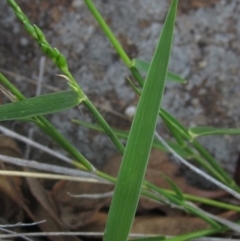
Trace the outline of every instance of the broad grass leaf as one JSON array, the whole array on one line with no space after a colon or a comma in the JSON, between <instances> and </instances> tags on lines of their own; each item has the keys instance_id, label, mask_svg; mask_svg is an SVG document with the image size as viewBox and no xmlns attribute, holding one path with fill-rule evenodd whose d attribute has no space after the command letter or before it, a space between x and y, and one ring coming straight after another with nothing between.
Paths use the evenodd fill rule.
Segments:
<instances>
[{"instance_id":1,"label":"broad grass leaf","mask_svg":"<svg viewBox=\"0 0 240 241\"><path fill-rule=\"evenodd\" d=\"M171 50L178 0L173 0L163 27L159 42L155 51L143 89L134 119L132 125L117 180L113 197L111 204L108 218L104 235L104 241L126 241L132 225L138 202L145 173L150 152L153 140L157 119L164 90L166 77Z\"/></svg>"},{"instance_id":2,"label":"broad grass leaf","mask_svg":"<svg viewBox=\"0 0 240 241\"><path fill-rule=\"evenodd\" d=\"M193 128L189 128L188 133L194 138L201 136L212 135L227 135L225 134L231 135L235 135L240 134L240 130L239 128L233 129L235 128L223 128L205 127L191 127Z\"/></svg>"},{"instance_id":3,"label":"broad grass leaf","mask_svg":"<svg viewBox=\"0 0 240 241\"><path fill-rule=\"evenodd\" d=\"M78 95L75 91L62 91L64 92L59 92L43 95L36 97L26 99L16 102L3 105L0 106L0 121L19 119L23 119L41 115L44 115L59 112L73 107L79 104L81 100Z\"/></svg>"},{"instance_id":4,"label":"broad grass leaf","mask_svg":"<svg viewBox=\"0 0 240 241\"><path fill-rule=\"evenodd\" d=\"M140 71L144 71L142 72L148 73L150 65L150 63L146 61L138 59L133 59L132 62L133 66L139 70ZM168 81L171 81L181 83L186 83L187 81L178 75L174 73L170 72L167 72L167 73L166 77Z\"/></svg>"}]
</instances>

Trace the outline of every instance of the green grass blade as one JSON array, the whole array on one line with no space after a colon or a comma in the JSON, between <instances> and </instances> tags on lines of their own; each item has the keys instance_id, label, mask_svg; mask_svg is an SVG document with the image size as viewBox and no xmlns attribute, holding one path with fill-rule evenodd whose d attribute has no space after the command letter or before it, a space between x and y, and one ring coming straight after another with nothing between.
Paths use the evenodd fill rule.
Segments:
<instances>
[{"instance_id":1,"label":"green grass blade","mask_svg":"<svg viewBox=\"0 0 240 241\"><path fill-rule=\"evenodd\" d=\"M185 140L190 141L191 141L196 150L198 151L200 155L206 159L205 161L200 158L195 158L202 166L221 181L230 186L233 188L237 188L237 187L232 180L232 179L222 168L218 163L209 153L209 152L196 141L191 134L181 123L165 110L161 109L160 111L160 115L161 117L168 127L177 140L178 140L178 136L181 135ZM224 180L225 178L226 182Z\"/></svg>"},{"instance_id":2,"label":"green grass blade","mask_svg":"<svg viewBox=\"0 0 240 241\"><path fill-rule=\"evenodd\" d=\"M6 104L0 106L0 121L19 119L26 118L53 113L59 112L73 107L79 104L81 100L78 95L75 91L65 91L61 92L53 93L26 99L17 102Z\"/></svg>"},{"instance_id":3,"label":"green grass blade","mask_svg":"<svg viewBox=\"0 0 240 241\"><path fill-rule=\"evenodd\" d=\"M132 61L132 65L140 71L142 71L146 73L149 71L150 64L149 62L138 59L133 59ZM170 72L167 72L167 76L166 77L168 81L178 82L179 83L183 83L183 84L187 82L187 81L178 75L174 73Z\"/></svg>"},{"instance_id":4,"label":"green grass blade","mask_svg":"<svg viewBox=\"0 0 240 241\"><path fill-rule=\"evenodd\" d=\"M153 140L159 109L165 86L165 82L169 59L170 55L178 0L173 0L165 22L162 31L161 36L154 54L138 106L130 132L116 184L104 235L104 241L126 241L131 228L140 194L146 168Z\"/></svg>"},{"instance_id":5,"label":"green grass blade","mask_svg":"<svg viewBox=\"0 0 240 241\"><path fill-rule=\"evenodd\" d=\"M126 65L126 66L130 67L131 65L132 64L130 59L126 53L123 49L120 43L112 32L108 25L107 24L104 20L99 12L96 8L91 0L84 0L85 3L97 21L101 27L105 34L107 36L111 43L114 47L123 61Z\"/></svg>"},{"instance_id":6,"label":"green grass blade","mask_svg":"<svg viewBox=\"0 0 240 241\"><path fill-rule=\"evenodd\" d=\"M205 127L192 127L194 128L189 128L188 132L192 137L193 138L200 137L198 136L215 135L227 135L225 134L231 135L235 135L240 134L240 130L239 128L233 129L235 128L223 128Z\"/></svg>"},{"instance_id":7,"label":"green grass blade","mask_svg":"<svg viewBox=\"0 0 240 241\"><path fill-rule=\"evenodd\" d=\"M3 83L7 88L18 100L22 100L26 99L22 94L8 79L0 72L0 83Z\"/></svg>"},{"instance_id":8,"label":"green grass blade","mask_svg":"<svg viewBox=\"0 0 240 241\"><path fill-rule=\"evenodd\" d=\"M149 71L150 63L146 61L139 59L133 59L132 61L132 65L138 69L140 71L142 71L146 73Z\"/></svg>"},{"instance_id":9,"label":"green grass blade","mask_svg":"<svg viewBox=\"0 0 240 241\"><path fill-rule=\"evenodd\" d=\"M219 228L211 228L202 230L194 232L193 232L186 234L181 235L171 238L165 240L169 241L184 241L196 239L202 237L206 237L206 236L214 234L219 232L220 231ZM225 229L227 228L223 228L221 229ZM207 238L204 239L207 240Z\"/></svg>"},{"instance_id":10,"label":"green grass blade","mask_svg":"<svg viewBox=\"0 0 240 241\"><path fill-rule=\"evenodd\" d=\"M172 180L167 176L163 173L160 173L160 174L168 183L171 187L174 192L175 192L177 198L178 197L181 201L185 201L185 199L182 192L175 182Z\"/></svg>"},{"instance_id":11,"label":"green grass blade","mask_svg":"<svg viewBox=\"0 0 240 241\"><path fill-rule=\"evenodd\" d=\"M186 159L188 159L192 158L192 155L191 155L185 151L183 149L178 143L170 141L167 141L168 145L175 151L180 155ZM104 131L101 126L87 122L75 119L71 119L72 122L83 126L100 132L104 132ZM111 128L117 137L122 139L127 140L129 135L129 132L114 128ZM154 138L152 147L153 147L165 152L168 152L167 148L158 141L158 140L155 139Z\"/></svg>"},{"instance_id":12,"label":"green grass blade","mask_svg":"<svg viewBox=\"0 0 240 241\"><path fill-rule=\"evenodd\" d=\"M170 72L168 72L167 75L167 80L169 81L176 82L180 83L185 84L188 82L180 76L174 73Z\"/></svg>"},{"instance_id":13,"label":"green grass blade","mask_svg":"<svg viewBox=\"0 0 240 241\"><path fill-rule=\"evenodd\" d=\"M41 116L38 116L33 118L37 126L48 135L75 159L80 162L85 166L87 170L91 171L95 171L96 169L73 145L63 137L59 131L55 129L55 128L45 117ZM8 90L10 90L13 95L17 97L18 100L25 100L26 98L4 75L0 73L0 83L2 83L6 86ZM21 121L23 120L22 118Z\"/></svg>"},{"instance_id":14,"label":"green grass blade","mask_svg":"<svg viewBox=\"0 0 240 241\"><path fill-rule=\"evenodd\" d=\"M161 109L160 111L160 115L161 117L167 125L171 126L180 134L187 140L191 140L191 137L188 132L186 128L176 119L169 113L165 110Z\"/></svg>"},{"instance_id":15,"label":"green grass blade","mask_svg":"<svg viewBox=\"0 0 240 241\"><path fill-rule=\"evenodd\" d=\"M72 121L72 122L77 124L91 129L94 130L101 132L104 132L103 128L100 125L94 124L87 122L75 119L70 120ZM111 128L115 134L116 134L118 138L123 138L121 139L127 140L129 133L128 131L124 131L119 129L113 128Z\"/></svg>"},{"instance_id":16,"label":"green grass blade","mask_svg":"<svg viewBox=\"0 0 240 241\"><path fill-rule=\"evenodd\" d=\"M199 209L184 201L185 200L180 200L179 198L174 195L170 194L170 192L160 188L151 183L145 180L144 185L147 187L155 191L164 196L168 200L168 204L172 203L173 204L178 206L179 207L184 208L188 212L201 218L211 225L215 227L219 227L219 225L216 221L209 217Z\"/></svg>"},{"instance_id":17,"label":"green grass blade","mask_svg":"<svg viewBox=\"0 0 240 241\"><path fill-rule=\"evenodd\" d=\"M168 239L166 237L162 236L158 236L156 237L150 237L144 238L130 239L127 241L162 241Z\"/></svg>"},{"instance_id":18,"label":"green grass blade","mask_svg":"<svg viewBox=\"0 0 240 241\"><path fill-rule=\"evenodd\" d=\"M95 107L87 97L72 75L68 69L68 65L66 59L57 49L52 47L45 37L43 33L40 28L32 24L28 18L22 11L21 9L15 1L16 0L7 0L8 3L12 8L14 12L17 17L23 24L29 34L33 37L40 47L44 54L48 56L53 62L63 73L67 79L70 87L78 93L80 99L82 99L83 103L94 116L99 123L103 128L115 145L119 151L123 154L124 150L124 146L122 144L114 134L110 128L108 124ZM128 56L126 55L124 51L120 50L120 51L127 61L131 64L130 58L127 60ZM119 49L121 49L121 45L116 43ZM93 12L97 12L96 8ZM90 5L94 6L92 3ZM90 2L92 1L87 1Z\"/></svg>"},{"instance_id":19,"label":"green grass blade","mask_svg":"<svg viewBox=\"0 0 240 241\"><path fill-rule=\"evenodd\" d=\"M128 81L132 88L136 94L141 95L141 90L137 88L131 80L132 79L128 78Z\"/></svg>"}]
</instances>

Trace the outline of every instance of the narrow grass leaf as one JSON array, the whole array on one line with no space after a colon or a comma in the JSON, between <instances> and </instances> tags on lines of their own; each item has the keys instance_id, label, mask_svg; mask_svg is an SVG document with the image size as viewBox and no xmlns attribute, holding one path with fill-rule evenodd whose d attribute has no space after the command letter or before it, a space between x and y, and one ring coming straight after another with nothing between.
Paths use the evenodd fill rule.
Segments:
<instances>
[{"instance_id":1,"label":"narrow grass leaf","mask_svg":"<svg viewBox=\"0 0 240 241\"><path fill-rule=\"evenodd\" d=\"M176 183L173 182L175 181L173 181L167 176L163 173L161 173L161 175L168 183L170 185L172 189L175 193L178 198L182 201L186 200L185 199L182 192L179 188Z\"/></svg>"},{"instance_id":2,"label":"narrow grass leaf","mask_svg":"<svg viewBox=\"0 0 240 241\"><path fill-rule=\"evenodd\" d=\"M226 134L231 135L235 135L240 134L240 130L239 128L233 129L235 128L223 128L205 127L192 127L194 128L189 128L188 133L194 138L201 136L212 135L224 135Z\"/></svg>"},{"instance_id":3,"label":"narrow grass leaf","mask_svg":"<svg viewBox=\"0 0 240 241\"><path fill-rule=\"evenodd\" d=\"M161 109L160 111L160 115L163 120L168 124L166 125L172 126L175 130L176 128L177 132L181 134L185 139L190 140L191 140L191 137L188 132L186 128L177 120L169 113L165 110Z\"/></svg>"},{"instance_id":4,"label":"narrow grass leaf","mask_svg":"<svg viewBox=\"0 0 240 241\"><path fill-rule=\"evenodd\" d=\"M168 72L167 75L167 80L169 81L176 82L180 83L185 84L188 82L180 76L174 73L170 72Z\"/></svg>"},{"instance_id":5,"label":"narrow grass leaf","mask_svg":"<svg viewBox=\"0 0 240 241\"><path fill-rule=\"evenodd\" d=\"M169 238L166 240L171 241L179 241L194 240L198 240L200 241L202 236L206 238L201 239L207 241L205 240L211 241L212 239L210 237L206 237L206 236L214 234L219 232L220 230L219 228L215 228L211 227L212 228L202 230L189 233L176 236L176 237ZM213 240L220 240L220 239L213 238ZM223 231L227 228L223 227L222 230Z\"/></svg>"},{"instance_id":6,"label":"narrow grass leaf","mask_svg":"<svg viewBox=\"0 0 240 241\"><path fill-rule=\"evenodd\" d=\"M132 61L132 65L140 71L142 71L146 73L148 73L150 65L150 63L146 61L138 59L133 59ZM171 72L167 72L166 79L167 77L167 80L180 83L184 83L183 84L187 82L187 81L178 75L176 74Z\"/></svg>"},{"instance_id":7,"label":"narrow grass leaf","mask_svg":"<svg viewBox=\"0 0 240 241\"><path fill-rule=\"evenodd\" d=\"M137 88L131 80L132 79L128 78L128 81L132 88L136 94L141 95L141 90Z\"/></svg>"},{"instance_id":8,"label":"narrow grass leaf","mask_svg":"<svg viewBox=\"0 0 240 241\"><path fill-rule=\"evenodd\" d=\"M200 209L196 208L190 203L185 202L185 201L180 199L174 195L170 194L170 192L163 189L157 187L153 184L145 180L144 185L147 187L157 192L162 195L166 198L165 203L172 206L173 207L188 210L186 211L201 218L207 222L211 225L216 226L214 227L219 227L219 224L212 219L210 216L210 219L207 215L207 213L203 213Z\"/></svg>"},{"instance_id":9,"label":"narrow grass leaf","mask_svg":"<svg viewBox=\"0 0 240 241\"><path fill-rule=\"evenodd\" d=\"M186 159L190 159L192 156L188 153L185 151L183 149L178 143L170 141L167 141L168 145L175 151ZM72 122L83 126L100 132L104 132L104 131L101 126L87 122L75 119L71 119ZM123 139L123 140L127 140L129 135L129 132L114 128L112 128L113 132L115 133L117 137ZM156 148L165 152L168 152L167 148L158 141L159 140L154 139L153 142L152 147Z\"/></svg>"},{"instance_id":10,"label":"narrow grass leaf","mask_svg":"<svg viewBox=\"0 0 240 241\"><path fill-rule=\"evenodd\" d=\"M133 59L132 61L132 65L140 71L142 71L146 73L149 71L150 63L146 61L139 59Z\"/></svg>"},{"instance_id":11,"label":"narrow grass leaf","mask_svg":"<svg viewBox=\"0 0 240 241\"><path fill-rule=\"evenodd\" d=\"M26 99L17 102L6 104L0 106L0 121L19 119L27 118L42 115L59 112L73 107L79 104L81 100L78 95L75 91L65 91L61 92L53 93Z\"/></svg>"},{"instance_id":12,"label":"narrow grass leaf","mask_svg":"<svg viewBox=\"0 0 240 241\"><path fill-rule=\"evenodd\" d=\"M171 49L176 13L178 0L173 0L165 22L162 31L161 36L154 54L142 93L133 122L128 139L122 162L116 183L115 190L111 205L104 235L104 241L126 241L132 225L138 202L145 173L154 135L159 110L165 86L165 81Z\"/></svg>"},{"instance_id":13,"label":"narrow grass leaf","mask_svg":"<svg viewBox=\"0 0 240 241\"><path fill-rule=\"evenodd\" d=\"M87 122L75 119L70 120L74 123L78 124L91 129L94 130L101 132L104 132L103 128L100 126L96 124L94 124ZM117 137L121 138L125 140L127 140L129 133L128 131L124 131L119 129L113 128L111 126L111 128L113 131L117 136Z\"/></svg>"},{"instance_id":14,"label":"narrow grass leaf","mask_svg":"<svg viewBox=\"0 0 240 241\"><path fill-rule=\"evenodd\" d=\"M130 239L127 241L160 241L167 240L167 238L163 236L157 236L155 237L149 237L145 238L147 237L144 238Z\"/></svg>"}]
</instances>

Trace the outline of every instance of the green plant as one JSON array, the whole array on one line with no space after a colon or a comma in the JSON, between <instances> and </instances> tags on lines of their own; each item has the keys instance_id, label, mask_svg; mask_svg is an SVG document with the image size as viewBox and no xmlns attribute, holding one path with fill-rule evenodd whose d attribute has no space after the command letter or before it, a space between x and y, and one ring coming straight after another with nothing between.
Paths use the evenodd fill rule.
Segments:
<instances>
[{"instance_id":1,"label":"green plant","mask_svg":"<svg viewBox=\"0 0 240 241\"><path fill-rule=\"evenodd\" d=\"M172 0L151 64L141 60L131 60L125 52L97 9L91 0L85 0L86 4L121 58L137 81L138 87L131 83L134 90L140 95L140 99L130 132L128 133L112 129L107 123L77 83L69 70L65 57L55 48L51 47L41 30L35 25L33 25L14 0L7 0L18 18L23 24L27 31L35 40L43 51L56 65L67 79L71 90L27 99L0 73L0 81L6 88L5 92L14 97L14 103L7 104L0 107L0 121L16 119L33 122L70 154L75 159L74 165L116 184L104 237L106 241L114 240L119 241L127 240L136 210L139 197L141 194L160 202L172 204L176 207L184 210L203 219L211 225L211 229L178 237L170 240L185 240L190 238L202 236L231 229L236 231L240 230L239 226L224 221L197 208L189 201L195 201L239 211L239 207L210 200L183 194L173 182L166 177L174 191L164 190L144 180L144 175L147 165L149 154L152 146L176 153L180 156L193 158L212 175L224 189L239 198L239 188L213 157L197 142L196 137L203 135L216 134L238 134L240 130L234 129L199 128L201 127L187 129L169 113L161 108L166 79L183 83L185 80L175 74L168 72L168 64L171 50L178 0ZM84 124L90 128L96 128L105 132L109 137L123 156L122 164L117 179L99 171L77 150L67 141L43 115L58 112L80 104L84 104L97 120L99 126ZM170 143L170 148L157 138L154 139L156 122L159 115L177 142ZM120 142L119 137L123 137L127 139L126 147ZM148 72L145 81L139 71ZM85 123L74 120L80 124Z\"/></svg>"}]
</instances>

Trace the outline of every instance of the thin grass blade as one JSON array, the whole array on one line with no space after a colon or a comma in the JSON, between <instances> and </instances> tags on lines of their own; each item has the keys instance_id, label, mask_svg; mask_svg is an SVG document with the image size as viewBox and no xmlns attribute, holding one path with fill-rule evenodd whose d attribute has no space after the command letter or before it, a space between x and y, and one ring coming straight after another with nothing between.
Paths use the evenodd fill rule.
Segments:
<instances>
[{"instance_id":1,"label":"thin grass blade","mask_svg":"<svg viewBox=\"0 0 240 241\"><path fill-rule=\"evenodd\" d=\"M192 155L189 155L189 153L183 150L183 149L178 143L170 141L167 141L168 145L175 151L179 154L186 159L188 159L192 158ZM94 130L101 132L105 132L104 131L101 126L87 122L75 119L70 120L74 123L78 124L91 129ZM127 140L129 135L129 132L114 128L112 128L113 131L118 138L125 140ZM159 140L154 139L153 142L152 147L153 147L165 152L168 152L167 148L158 141Z\"/></svg>"},{"instance_id":2,"label":"thin grass blade","mask_svg":"<svg viewBox=\"0 0 240 241\"><path fill-rule=\"evenodd\" d=\"M205 127L193 127L188 130L189 134L194 138L201 136L212 135L235 135L240 134L240 129L238 128L223 128Z\"/></svg>"},{"instance_id":3,"label":"thin grass blade","mask_svg":"<svg viewBox=\"0 0 240 241\"><path fill-rule=\"evenodd\" d=\"M79 104L81 100L78 95L75 91L65 91L61 92L53 93L26 99L17 102L6 104L0 106L0 121L19 119L32 117L42 115L54 113L69 109Z\"/></svg>"},{"instance_id":4,"label":"thin grass blade","mask_svg":"<svg viewBox=\"0 0 240 241\"><path fill-rule=\"evenodd\" d=\"M189 134L187 129L176 119L169 113L165 110L161 109L160 111L160 115L162 119L163 119L166 124L172 127L173 127L172 132L174 128L175 130L176 128L177 133L181 134L186 140L191 140L191 136Z\"/></svg>"},{"instance_id":5,"label":"thin grass blade","mask_svg":"<svg viewBox=\"0 0 240 241\"><path fill-rule=\"evenodd\" d=\"M127 240L130 241L160 241L167 240L167 238L163 236L157 236L155 237L149 237L133 239Z\"/></svg>"},{"instance_id":6,"label":"thin grass blade","mask_svg":"<svg viewBox=\"0 0 240 241\"><path fill-rule=\"evenodd\" d=\"M132 65L140 71L142 71L146 73L149 71L150 63L146 61L138 59L133 59L132 61ZM174 73L170 72L167 72L167 73L166 77L168 81L178 82L179 83L183 83L183 84L187 82L187 81L178 75Z\"/></svg>"},{"instance_id":7,"label":"thin grass blade","mask_svg":"<svg viewBox=\"0 0 240 241\"><path fill-rule=\"evenodd\" d=\"M140 71L142 71L146 73L149 71L150 63L146 61L139 59L133 59L132 61L132 65Z\"/></svg>"},{"instance_id":8,"label":"thin grass blade","mask_svg":"<svg viewBox=\"0 0 240 241\"><path fill-rule=\"evenodd\" d=\"M178 241L195 240L202 240L197 238L203 237L207 237L204 239L207 240L211 241L211 238L206 236L214 234L220 231L220 229L219 228L215 228L211 227L212 228L202 230L189 233L185 234L179 235L178 236L167 239L169 241ZM222 230L226 230L227 228L223 227ZM214 239L216 240L215 237Z\"/></svg>"},{"instance_id":9,"label":"thin grass blade","mask_svg":"<svg viewBox=\"0 0 240 241\"><path fill-rule=\"evenodd\" d=\"M133 122L128 139L118 177L115 188L115 190L110 209L103 241L126 241L132 225L138 202L150 152L153 140L158 114L165 86L165 82L171 50L176 13L178 1L177 0L173 0L163 27L161 35L156 50L154 54L138 106Z\"/></svg>"},{"instance_id":10,"label":"thin grass blade","mask_svg":"<svg viewBox=\"0 0 240 241\"><path fill-rule=\"evenodd\" d=\"M167 75L167 77L166 77L168 81L170 81L180 83L185 84L188 82L180 76L174 73L170 72L168 72Z\"/></svg>"},{"instance_id":11,"label":"thin grass blade","mask_svg":"<svg viewBox=\"0 0 240 241\"><path fill-rule=\"evenodd\" d=\"M167 176L163 173L160 173L160 174L168 183L171 187L173 191L174 191L176 195L180 200L185 201L185 199L182 192L175 182L172 180Z\"/></svg>"}]
</instances>

